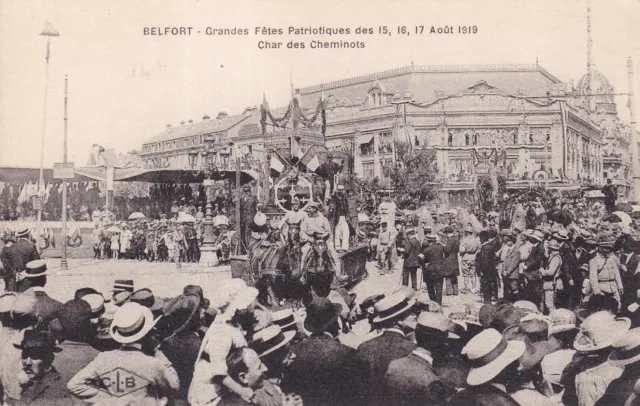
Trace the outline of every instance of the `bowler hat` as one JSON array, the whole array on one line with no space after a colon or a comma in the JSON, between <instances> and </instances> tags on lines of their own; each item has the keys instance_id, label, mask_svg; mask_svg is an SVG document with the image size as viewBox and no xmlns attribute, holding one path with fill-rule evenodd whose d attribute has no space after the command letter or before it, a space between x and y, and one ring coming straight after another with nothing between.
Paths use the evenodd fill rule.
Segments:
<instances>
[{"instance_id":1,"label":"bowler hat","mask_svg":"<svg viewBox=\"0 0 640 406\"><path fill-rule=\"evenodd\" d=\"M155 297L151 290L147 288L143 288L133 293L129 299L131 302L138 303L148 308L153 312L157 312L163 309L165 304L163 300L159 298Z\"/></svg>"},{"instance_id":2,"label":"bowler hat","mask_svg":"<svg viewBox=\"0 0 640 406\"><path fill-rule=\"evenodd\" d=\"M33 350L40 350L49 351L55 353L62 351L59 347L56 346L54 341L47 332L28 329L24 333L22 341L18 344L14 343L15 347L24 351Z\"/></svg>"},{"instance_id":3,"label":"bowler hat","mask_svg":"<svg viewBox=\"0 0 640 406\"><path fill-rule=\"evenodd\" d=\"M338 319L342 310L342 305L332 303L328 298L322 297L318 297L309 304L306 309L307 314L303 324L304 328L311 333L317 333L325 331L330 326Z\"/></svg>"},{"instance_id":4,"label":"bowler hat","mask_svg":"<svg viewBox=\"0 0 640 406\"><path fill-rule=\"evenodd\" d=\"M58 314L58 318L53 320L49 325L51 331L58 337L64 339L76 337L80 339L84 339L93 335L94 330L91 323L91 307L87 302L81 299L73 299L63 304Z\"/></svg>"},{"instance_id":5,"label":"bowler hat","mask_svg":"<svg viewBox=\"0 0 640 406\"><path fill-rule=\"evenodd\" d=\"M197 315L202 300L196 295L192 294L184 294L167 301L162 309L163 316L157 325L158 329L163 331L169 335L174 335L183 330L188 326Z\"/></svg>"}]
</instances>

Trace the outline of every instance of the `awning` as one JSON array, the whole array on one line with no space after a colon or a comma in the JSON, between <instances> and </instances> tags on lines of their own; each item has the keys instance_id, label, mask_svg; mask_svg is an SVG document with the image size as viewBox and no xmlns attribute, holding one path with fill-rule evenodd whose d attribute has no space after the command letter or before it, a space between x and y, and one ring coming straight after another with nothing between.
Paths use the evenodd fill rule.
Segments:
<instances>
[{"instance_id":1,"label":"awning","mask_svg":"<svg viewBox=\"0 0 640 406\"><path fill-rule=\"evenodd\" d=\"M204 174L198 171L175 169L140 169L136 169L117 171L114 180L119 181L135 181L155 183L201 183L205 178ZM253 170L241 170L241 178L240 180L242 184L247 183L253 180L259 180L259 173ZM235 179L236 170L219 170L213 180Z\"/></svg>"},{"instance_id":2,"label":"awning","mask_svg":"<svg viewBox=\"0 0 640 406\"><path fill-rule=\"evenodd\" d=\"M363 144L367 144L371 142L373 139L374 135L372 134L362 134L357 137L357 142L359 145Z\"/></svg>"},{"instance_id":3,"label":"awning","mask_svg":"<svg viewBox=\"0 0 640 406\"><path fill-rule=\"evenodd\" d=\"M2 167L1 167L0 168L0 182L9 183L25 183L31 181L37 184L39 177L39 168ZM102 170L93 168L76 168L75 173L74 182L96 181L106 181L106 172L103 168ZM48 183L53 181L53 169L45 168L43 171L43 180Z\"/></svg>"}]
</instances>

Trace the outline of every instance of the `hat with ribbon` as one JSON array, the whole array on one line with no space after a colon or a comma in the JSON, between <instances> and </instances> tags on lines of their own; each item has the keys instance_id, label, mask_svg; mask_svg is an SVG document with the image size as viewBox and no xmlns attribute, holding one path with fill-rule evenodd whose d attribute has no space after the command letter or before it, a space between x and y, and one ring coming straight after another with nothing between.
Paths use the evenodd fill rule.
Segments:
<instances>
[{"instance_id":1,"label":"hat with ribbon","mask_svg":"<svg viewBox=\"0 0 640 406\"><path fill-rule=\"evenodd\" d=\"M393 318L401 315L411 309L415 303L415 299L409 299L405 292L397 292L387 297L386 297L375 304L374 309L376 316L372 323L376 324Z\"/></svg>"},{"instance_id":2,"label":"hat with ribbon","mask_svg":"<svg viewBox=\"0 0 640 406\"><path fill-rule=\"evenodd\" d=\"M634 328L612 343L612 351L609 356L609 363L615 366L626 366L640 361L640 328Z\"/></svg>"},{"instance_id":3,"label":"hat with ribbon","mask_svg":"<svg viewBox=\"0 0 640 406\"><path fill-rule=\"evenodd\" d=\"M529 236L531 238L539 242L542 242L544 239L544 234L542 231L538 230L534 230Z\"/></svg>"},{"instance_id":4,"label":"hat with ribbon","mask_svg":"<svg viewBox=\"0 0 640 406\"><path fill-rule=\"evenodd\" d=\"M79 299L86 302L90 305L91 313L91 319L98 319L101 315L105 313L105 308L104 304L105 302L104 297L100 294L88 294Z\"/></svg>"},{"instance_id":5,"label":"hat with ribbon","mask_svg":"<svg viewBox=\"0 0 640 406\"><path fill-rule=\"evenodd\" d=\"M304 328L311 333L319 333L324 331L335 322L337 321L342 310L342 305L333 303L328 298L322 297L318 297L309 304L306 309L306 317L303 324Z\"/></svg>"},{"instance_id":6,"label":"hat with ribbon","mask_svg":"<svg viewBox=\"0 0 640 406\"><path fill-rule=\"evenodd\" d=\"M437 236L433 234L427 234L426 236L425 234L425 239L428 241L437 241Z\"/></svg>"},{"instance_id":7,"label":"hat with ribbon","mask_svg":"<svg viewBox=\"0 0 640 406\"><path fill-rule=\"evenodd\" d=\"M150 309L152 313L157 312L163 309L165 303L162 299L155 297L151 290L147 288L143 288L133 293L130 298L130 302L138 303Z\"/></svg>"},{"instance_id":8,"label":"hat with ribbon","mask_svg":"<svg viewBox=\"0 0 640 406\"><path fill-rule=\"evenodd\" d=\"M557 240L553 239L548 242L547 247L550 250L559 251L561 248L560 244Z\"/></svg>"},{"instance_id":9,"label":"hat with ribbon","mask_svg":"<svg viewBox=\"0 0 640 406\"><path fill-rule=\"evenodd\" d=\"M78 289L75 291L74 298L77 299L81 299L85 296L91 294L99 294L99 293L96 289L89 287L85 287Z\"/></svg>"},{"instance_id":10,"label":"hat with ribbon","mask_svg":"<svg viewBox=\"0 0 640 406\"><path fill-rule=\"evenodd\" d=\"M561 241L565 241L569 240L569 235L566 229L561 229L552 234L552 236L553 238Z\"/></svg>"},{"instance_id":11,"label":"hat with ribbon","mask_svg":"<svg viewBox=\"0 0 640 406\"><path fill-rule=\"evenodd\" d=\"M421 312L417 319L416 329L416 334L439 335L441 334L445 337L452 329L452 321L443 314L430 312Z\"/></svg>"},{"instance_id":12,"label":"hat with ribbon","mask_svg":"<svg viewBox=\"0 0 640 406\"><path fill-rule=\"evenodd\" d=\"M477 386L489 382L493 379L508 366L519 359L524 353L526 349L525 343L520 341L508 341L496 330L490 328L480 333L471 339L463 349L462 354L467 356L471 368L467 377L467 384L471 386Z\"/></svg>"},{"instance_id":13,"label":"hat with ribbon","mask_svg":"<svg viewBox=\"0 0 640 406\"><path fill-rule=\"evenodd\" d=\"M134 291L134 284L133 280L115 280L113 289L110 291L115 292L124 292L122 291L133 293Z\"/></svg>"},{"instance_id":14,"label":"hat with ribbon","mask_svg":"<svg viewBox=\"0 0 640 406\"><path fill-rule=\"evenodd\" d=\"M580 329L574 341L574 348L579 352L591 352L596 351L610 347L613 343L630 329L631 323L630 319L626 318L617 318L608 311L600 311L591 315L584 320L580 326Z\"/></svg>"},{"instance_id":15,"label":"hat with ribbon","mask_svg":"<svg viewBox=\"0 0 640 406\"><path fill-rule=\"evenodd\" d=\"M16 231L16 236L17 238L24 237L28 236L30 232L29 228L26 226L24 226Z\"/></svg>"},{"instance_id":16,"label":"hat with ribbon","mask_svg":"<svg viewBox=\"0 0 640 406\"><path fill-rule=\"evenodd\" d=\"M360 305L360 307L364 312L369 313L374 313L374 307L376 303L385 298L385 294L383 293L379 293L381 294L375 294L368 297L364 299Z\"/></svg>"},{"instance_id":17,"label":"hat with ribbon","mask_svg":"<svg viewBox=\"0 0 640 406\"><path fill-rule=\"evenodd\" d=\"M113 339L117 342L123 344L133 343L138 341L145 337L152 329L155 325L158 319L154 320L151 310L137 303L129 302L121 306L115 313L110 329L110 333Z\"/></svg>"},{"instance_id":18,"label":"hat with ribbon","mask_svg":"<svg viewBox=\"0 0 640 406\"><path fill-rule=\"evenodd\" d=\"M296 334L296 331L283 331L278 325L272 325L254 334L252 343L251 343L250 347L255 350L257 354L261 357L268 355L283 347L292 341Z\"/></svg>"},{"instance_id":19,"label":"hat with ribbon","mask_svg":"<svg viewBox=\"0 0 640 406\"><path fill-rule=\"evenodd\" d=\"M45 276L47 273L46 261L41 259L42 260L36 260L28 262L25 266L26 270L24 276L27 278L33 278L43 276Z\"/></svg>"},{"instance_id":20,"label":"hat with ribbon","mask_svg":"<svg viewBox=\"0 0 640 406\"><path fill-rule=\"evenodd\" d=\"M283 330L288 330L292 328L295 329L296 322L295 315L292 309L288 308L287 309L283 309L272 313L271 316L273 324L277 325Z\"/></svg>"}]
</instances>

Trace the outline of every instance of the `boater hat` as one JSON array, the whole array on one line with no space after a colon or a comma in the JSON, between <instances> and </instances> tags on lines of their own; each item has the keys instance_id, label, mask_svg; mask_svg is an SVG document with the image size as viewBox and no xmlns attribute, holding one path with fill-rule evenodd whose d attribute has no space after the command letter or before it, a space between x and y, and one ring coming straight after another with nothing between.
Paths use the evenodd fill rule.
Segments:
<instances>
[{"instance_id":1,"label":"boater hat","mask_svg":"<svg viewBox=\"0 0 640 406\"><path fill-rule=\"evenodd\" d=\"M26 267L26 272L24 276L27 278L32 278L41 276L45 276L47 273L46 260L35 260L27 263L25 267Z\"/></svg>"},{"instance_id":2,"label":"boater hat","mask_svg":"<svg viewBox=\"0 0 640 406\"><path fill-rule=\"evenodd\" d=\"M138 341L147 335L159 319L154 320L150 309L137 303L130 302L121 306L116 312L110 328L111 337L117 342L123 344L133 343Z\"/></svg>"},{"instance_id":3,"label":"boater hat","mask_svg":"<svg viewBox=\"0 0 640 406\"><path fill-rule=\"evenodd\" d=\"M255 350L261 358L262 357L271 353L286 345L288 343L292 341L296 334L296 331L283 331L278 325L272 325L254 334L251 348Z\"/></svg>"},{"instance_id":4,"label":"boater hat","mask_svg":"<svg viewBox=\"0 0 640 406\"><path fill-rule=\"evenodd\" d=\"M377 316L372 323L376 324L393 318L411 309L414 305L416 301L415 299L409 299L406 294L407 293L400 291L402 292L397 292L381 300L375 304L374 309Z\"/></svg>"},{"instance_id":5,"label":"boater hat","mask_svg":"<svg viewBox=\"0 0 640 406\"><path fill-rule=\"evenodd\" d=\"M88 294L83 296L80 300L82 300L86 302L90 305L91 309L91 319L98 319L101 315L105 313L105 307L104 305L105 301L103 296L99 294Z\"/></svg>"},{"instance_id":6,"label":"boater hat","mask_svg":"<svg viewBox=\"0 0 640 406\"><path fill-rule=\"evenodd\" d=\"M278 326L282 329L286 331L288 327L294 326L296 322L294 314L292 309L282 309L271 314L272 320L273 323Z\"/></svg>"},{"instance_id":7,"label":"boater hat","mask_svg":"<svg viewBox=\"0 0 640 406\"><path fill-rule=\"evenodd\" d=\"M16 237L18 238L20 237L24 237L28 235L30 231L29 232L29 228L25 226L21 228L16 231Z\"/></svg>"},{"instance_id":8,"label":"boater hat","mask_svg":"<svg viewBox=\"0 0 640 406\"><path fill-rule=\"evenodd\" d=\"M519 359L524 353L526 349L526 343L519 341L507 341L496 329L487 329L472 338L462 350L462 354L468 357L471 368L467 377L467 384L471 386L477 386L489 382L493 379L508 366Z\"/></svg>"},{"instance_id":9,"label":"boater hat","mask_svg":"<svg viewBox=\"0 0 640 406\"><path fill-rule=\"evenodd\" d=\"M635 328L630 330L624 335L614 342L612 346L613 348L611 353L609 356L609 363L615 366L625 366L640 361L640 328Z\"/></svg>"},{"instance_id":10,"label":"boater hat","mask_svg":"<svg viewBox=\"0 0 640 406\"><path fill-rule=\"evenodd\" d=\"M115 292L121 292L125 291L131 293L135 292L134 291L134 284L133 280L115 280L113 289L110 291Z\"/></svg>"}]
</instances>

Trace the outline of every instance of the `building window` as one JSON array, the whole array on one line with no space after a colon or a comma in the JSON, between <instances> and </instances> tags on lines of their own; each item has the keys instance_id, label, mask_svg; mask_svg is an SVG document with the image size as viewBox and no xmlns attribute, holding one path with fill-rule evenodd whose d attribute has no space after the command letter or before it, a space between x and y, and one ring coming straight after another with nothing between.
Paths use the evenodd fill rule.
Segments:
<instances>
[{"instance_id":1,"label":"building window","mask_svg":"<svg viewBox=\"0 0 640 406\"><path fill-rule=\"evenodd\" d=\"M393 153L393 142L392 133L390 132L384 132L379 134L379 151L377 151L381 154L386 154Z\"/></svg>"},{"instance_id":2,"label":"building window","mask_svg":"<svg viewBox=\"0 0 640 406\"><path fill-rule=\"evenodd\" d=\"M192 145L195 145L196 143L196 139L194 139L196 138L192 139Z\"/></svg>"},{"instance_id":3,"label":"building window","mask_svg":"<svg viewBox=\"0 0 640 406\"><path fill-rule=\"evenodd\" d=\"M177 146L177 141L173 141L173 148L176 148Z\"/></svg>"},{"instance_id":4,"label":"building window","mask_svg":"<svg viewBox=\"0 0 640 406\"><path fill-rule=\"evenodd\" d=\"M367 163L363 163L363 178L366 180L373 180L375 176L374 162L369 162Z\"/></svg>"},{"instance_id":5,"label":"building window","mask_svg":"<svg viewBox=\"0 0 640 406\"><path fill-rule=\"evenodd\" d=\"M373 156L374 154L374 141L373 139L368 143L360 144L360 150L361 156Z\"/></svg>"},{"instance_id":6,"label":"building window","mask_svg":"<svg viewBox=\"0 0 640 406\"><path fill-rule=\"evenodd\" d=\"M252 151L253 151L252 145L248 145L247 148L247 155L252 155Z\"/></svg>"}]
</instances>

